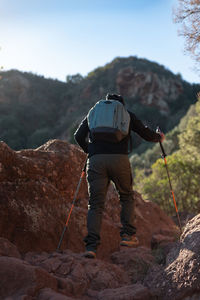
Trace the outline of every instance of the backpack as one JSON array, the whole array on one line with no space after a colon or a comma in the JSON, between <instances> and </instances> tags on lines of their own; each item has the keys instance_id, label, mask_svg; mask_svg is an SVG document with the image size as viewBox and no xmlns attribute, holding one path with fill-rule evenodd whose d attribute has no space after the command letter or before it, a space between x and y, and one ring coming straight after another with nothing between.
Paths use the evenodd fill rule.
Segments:
<instances>
[{"instance_id":1,"label":"backpack","mask_svg":"<svg viewBox=\"0 0 200 300\"><path fill-rule=\"evenodd\" d=\"M100 100L91 108L87 115L88 125L91 135L93 141L97 140L111 142L115 143L119 142L123 139L129 134L130 116L123 104L118 101L114 100Z\"/></svg>"}]
</instances>

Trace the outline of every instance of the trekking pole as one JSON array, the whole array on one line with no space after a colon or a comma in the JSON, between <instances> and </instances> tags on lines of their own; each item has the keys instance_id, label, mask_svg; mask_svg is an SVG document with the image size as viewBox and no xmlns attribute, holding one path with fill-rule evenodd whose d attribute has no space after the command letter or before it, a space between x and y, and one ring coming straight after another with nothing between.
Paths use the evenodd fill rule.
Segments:
<instances>
[{"instance_id":1,"label":"trekking pole","mask_svg":"<svg viewBox=\"0 0 200 300\"><path fill-rule=\"evenodd\" d=\"M171 193L172 195L173 201L175 208L178 221L178 224L181 232L182 232L181 221L180 223L180 218L176 202L175 197L172 186L170 177L167 163L166 156L167 156L164 149L161 141L159 141L160 146L162 153L162 157L164 161L166 169L168 179ZM159 127L157 127L156 131L157 133L161 133L161 131Z\"/></svg>"},{"instance_id":2,"label":"trekking pole","mask_svg":"<svg viewBox=\"0 0 200 300\"><path fill-rule=\"evenodd\" d=\"M80 187L81 183L86 171L87 157L83 168L81 174L76 190L70 210L65 224L62 234L60 238L59 244L58 244L56 252L57 250L58 252L62 243L63 238L66 230L67 229L71 214L74 207L75 203Z\"/></svg>"}]
</instances>

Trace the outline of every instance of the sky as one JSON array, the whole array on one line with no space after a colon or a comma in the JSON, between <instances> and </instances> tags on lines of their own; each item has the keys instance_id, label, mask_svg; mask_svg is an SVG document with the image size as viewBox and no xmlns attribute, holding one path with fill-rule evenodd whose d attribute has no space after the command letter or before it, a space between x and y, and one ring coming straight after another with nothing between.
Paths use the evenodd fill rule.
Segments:
<instances>
[{"instance_id":1,"label":"sky","mask_svg":"<svg viewBox=\"0 0 200 300\"><path fill-rule=\"evenodd\" d=\"M159 63L174 73L180 73L184 80L193 83L199 83L200 75L194 70L195 64L191 57L184 53L184 39L178 35L178 25L173 23L172 8L178 6L178 0L0 0L0 66L5 70L16 69L29 72L49 78L65 81L67 76L79 73L84 76L98 67L103 66L117 57L124 57L135 56Z\"/></svg>"}]
</instances>

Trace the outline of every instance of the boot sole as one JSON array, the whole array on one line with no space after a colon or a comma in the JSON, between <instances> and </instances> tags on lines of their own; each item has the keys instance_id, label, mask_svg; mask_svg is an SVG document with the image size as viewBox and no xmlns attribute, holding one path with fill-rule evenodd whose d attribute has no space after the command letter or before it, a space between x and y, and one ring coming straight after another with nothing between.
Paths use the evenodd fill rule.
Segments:
<instances>
[{"instance_id":1,"label":"boot sole","mask_svg":"<svg viewBox=\"0 0 200 300\"><path fill-rule=\"evenodd\" d=\"M96 254L94 252L90 251L87 252L82 255L86 258L95 259L96 258Z\"/></svg>"},{"instance_id":2,"label":"boot sole","mask_svg":"<svg viewBox=\"0 0 200 300\"><path fill-rule=\"evenodd\" d=\"M135 243L124 241L125 242L120 242L121 247L122 246L131 247L136 247L140 244L139 243Z\"/></svg>"}]
</instances>

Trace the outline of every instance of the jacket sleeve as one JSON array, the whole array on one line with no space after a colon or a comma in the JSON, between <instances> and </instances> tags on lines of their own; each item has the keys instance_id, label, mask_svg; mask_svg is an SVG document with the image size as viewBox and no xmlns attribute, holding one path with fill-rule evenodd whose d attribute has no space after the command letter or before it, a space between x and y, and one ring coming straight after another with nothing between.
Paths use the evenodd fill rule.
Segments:
<instances>
[{"instance_id":1,"label":"jacket sleeve","mask_svg":"<svg viewBox=\"0 0 200 300\"><path fill-rule=\"evenodd\" d=\"M159 134L154 131L150 129L146 126L138 119L137 118L133 113L129 111L130 116L131 118L131 122L130 124L131 130L135 132L140 136L147 141L152 142L158 142L162 139L161 138L160 134Z\"/></svg>"},{"instance_id":2,"label":"jacket sleeve","mask_svg":"<svg viewBox=\"0 0 200 300\"><path fill-rule=\"evenodd\" d=\"M85 153L88 153L88 139L89 129L87 119L87 117L85 117L80 124L78 128L74 134L74 137L79 146L82 148Z\"/></svg>"}]
</instances>

